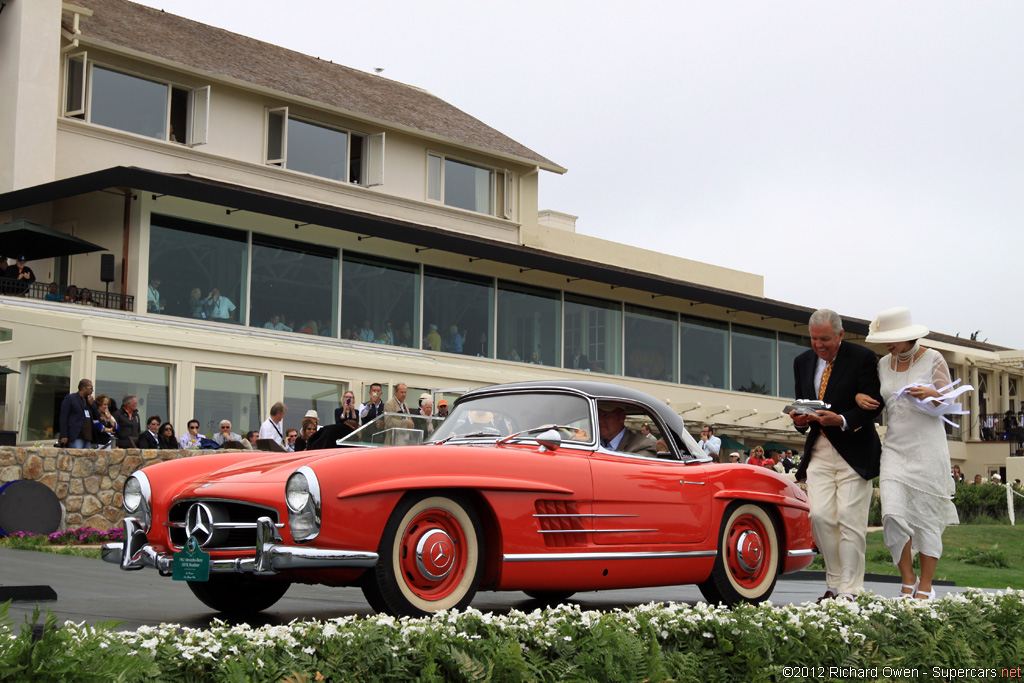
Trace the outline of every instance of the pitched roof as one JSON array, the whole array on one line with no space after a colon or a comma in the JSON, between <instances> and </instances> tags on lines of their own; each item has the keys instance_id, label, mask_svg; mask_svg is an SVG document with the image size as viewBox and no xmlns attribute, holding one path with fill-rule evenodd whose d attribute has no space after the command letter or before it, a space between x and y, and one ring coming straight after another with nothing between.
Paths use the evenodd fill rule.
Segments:
<instances>
[{"instance_id":1,"label":"pitched roof","mask_svg":"<svg viewBox=\"0 0 1024 683\"><path fill-rule=\"evenodd\" d=\"M125 0L76 0L76 4L87 7L94 14L80 21L83 42L98 41L177 63L214 75L249 83L345 110L363 116L441 137L460 145L511 156L555 172L565 172L562 167L450 104L421 89L244 36Z\"/></svg>"}]
</instances>

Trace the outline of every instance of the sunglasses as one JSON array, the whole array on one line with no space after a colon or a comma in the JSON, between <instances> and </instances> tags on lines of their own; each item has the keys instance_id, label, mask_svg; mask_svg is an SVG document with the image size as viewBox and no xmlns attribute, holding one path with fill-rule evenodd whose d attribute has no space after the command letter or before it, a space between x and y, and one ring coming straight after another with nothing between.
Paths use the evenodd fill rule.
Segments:
<instances>
[{"instance_id":1,"label":"sunglasses","mask_svg":"<svg viewBox=\"0 0 1024 683\"><path fill-rule=\"evenodd\" d=\"M221 426L220 429L223 430L228 430L232 428L229 426Z\"/></svg>"},{"instance_id":2,"label":"sunglasses","mask_svg":"<svg viewBox=\"0 0 1024 683\"><path fill-rule=\"evenodd\" d=\"M160 424L157 422L152 422L148 423L148 426L157 426Z\"/></svg>"}]
</instances>

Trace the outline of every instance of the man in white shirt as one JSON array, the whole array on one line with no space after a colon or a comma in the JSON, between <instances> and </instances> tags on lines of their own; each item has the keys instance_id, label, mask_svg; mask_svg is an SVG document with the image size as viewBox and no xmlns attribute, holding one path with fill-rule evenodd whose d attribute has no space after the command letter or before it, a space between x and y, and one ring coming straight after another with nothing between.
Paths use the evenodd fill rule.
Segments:
<instances>
[{"instance_id":1,"label":"man in white shirt","mask_svg":"<svg viewBox=\"0 0 1024 683\"><path fill-rule=\"evenodd\" d=\"M280 331L292 332L294 330L284 323L279 315L273 315L271 320L264 324L264 328Z\"/></svg>"},{"instance_id":2,"label":"man in white shirt","mask_svg":"<svg viewBox=\"0 0 1024 683\"><path fill-rule=\"evenodd\" d=\"M164 307L160 303L160 294L158 290L161 283L159 279L154 278L149 281L147 296L147 310L150 312L154 312L158 313L162 312Z\"/></svg>"},{"instance_id":3,"label":"man in white shirt","mask_svg":"<svg viewBox=\"0 0 1024 683\"><path fill-rule=\"evenodd\" d=\"M216 320L230 320L234 311L236 310L236 306L226 297L221 296L218 288L213 288L207 298L207 304L210 318Z\"/></svg>"},{"instance_id":4,"label":"man in white shirt","mask_svg":"<svg viewBox=\"0 0 1024 683\"><path fill-rule=\"evenodd\" d=\"M701 447L704 453L717 460L718 458L721 446L721 438L714 436L713 427L709 426L703 426L701 433Z\"/></svg>"},{"instance_id":5,"label":"man in white shirt","mask_svg":"<svg viewBox=\"0 0 1024 683\"><path fill-rule=\"evenodd\" d=\"M182 435L179 440L179 447L184 450L191 449L198 449L200 446L200 440L201 436L199 433L200 423L194 419L187 422L187 430L186 434Z\"/></svg>"},{"instance_id":6,"label":"man in white shirt","mask_svg":"<svg viewBox=\"0 0 1024 683\"><path fill-rule=\"evenodd\" d=\"M286 406L282 402L277 402L270 408L270 415L260 427L258 439L271 439L280 446L284 447L285 438L284 431L282 424L287 410Z\"/></svg>"}]
</instances>

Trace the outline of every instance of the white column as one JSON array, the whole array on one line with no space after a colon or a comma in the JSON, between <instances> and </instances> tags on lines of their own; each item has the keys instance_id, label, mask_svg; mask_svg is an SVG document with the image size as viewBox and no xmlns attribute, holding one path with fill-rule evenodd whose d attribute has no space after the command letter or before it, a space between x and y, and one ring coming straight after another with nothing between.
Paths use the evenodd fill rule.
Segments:
<instances>
[{"instance_id":1,"label":"white column","mask_svg":"<svg viewBox=\"0 0 1024 683\"><path fill-rule=\"evenodd\" d=\"M60 80L61 0L21 0L16 2L7 1L0 19L0 141L0 193L48 182L54 180L56 152L56 121L59 114Z\"/></svg>"},{"instance_id":2,"label":"white column","mask_svg":"<svg viewBox=\"0 0 1024 683\"><path fill-rule=\"evenodd\" d=\"M999 412L1004 415L1009 409L1009 374L1006 372L1001 370L996 372L999 377L1001 390L1000 391L1000 407Z\"/></svg>"},{"instance_id":3,"label":"white column","mask_svg":"<svg viewBox=\"0 0 1024 683\"><path fill-rule=\"evenodd\" d=\"M971 403L969 420L971 421L969 432L969 440L981 440L981 435L979 423L980 405L980 397L978 389L979 385L979 373L976 365L971 365L970 370L970 384L976 389L970 393L970 399Z\"/></svg>"}]
</instances>

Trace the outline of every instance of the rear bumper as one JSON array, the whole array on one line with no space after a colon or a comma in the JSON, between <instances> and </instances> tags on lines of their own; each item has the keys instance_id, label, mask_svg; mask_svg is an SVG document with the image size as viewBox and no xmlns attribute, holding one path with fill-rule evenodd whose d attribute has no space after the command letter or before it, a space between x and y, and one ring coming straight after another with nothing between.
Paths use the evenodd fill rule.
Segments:
<instances>
[{"instance_id":1,"label":"rear bumper","mask_svg":"<svg viewBox=\"0 0 1024 683\"><path fill-rule=\"evenodd\" d=\"M234 573L264 575L273 575L283 571L295 570L374 567L378 559L377 553L365 551L333 550L301 546L293 546L276 543L275 526L269 517L262 517L257 520L255 556L210 560L210 573ZM130 571L148 567L155 568L163 575L171 576L174 561L172 553L157 552L149 543L146 535L137 519L129 517L124 519L124 542L105 544L100 552L104 561L119 565L122 570Z\"/></svg>"}]
</instances>

